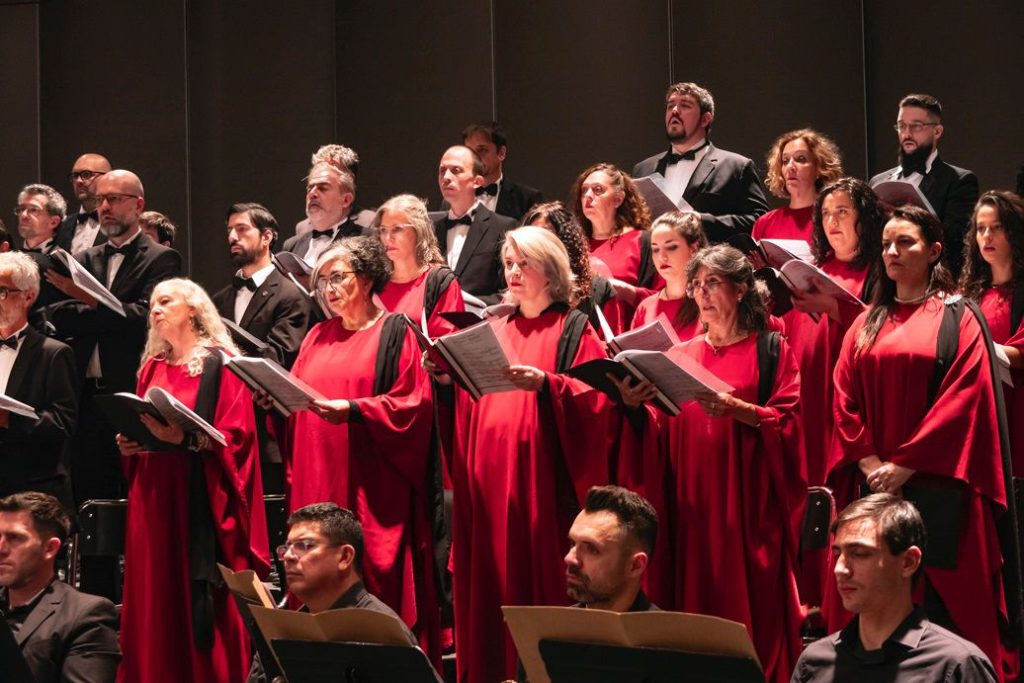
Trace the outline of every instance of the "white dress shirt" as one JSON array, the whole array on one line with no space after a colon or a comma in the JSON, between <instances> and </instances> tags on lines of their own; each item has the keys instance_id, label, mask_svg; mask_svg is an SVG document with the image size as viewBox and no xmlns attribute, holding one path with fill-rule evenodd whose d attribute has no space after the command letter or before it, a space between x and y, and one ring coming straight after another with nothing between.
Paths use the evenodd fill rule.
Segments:
<instances>
[{"instance_id":1,"label":"white dress shirt","mask_svg":"<svg viewBox=\"0 0 1024 683\"><path fill-rule=\"evenodd\" d=\"M255 293L255 292L245 287L236 290L236 295L234 309L234 321L239 324L245 312ZM275 267L273 263L251 274L251 278L259 289ZM237 277L244 277L240 269L236 274Z\"/></svg>"},{"instance_id":2,"label":"white dress shirt","mask_svg":"<svg viewBox=\"0 0 1024 683\"><path fill-rule=\"evenodd\" d=\"M24 335L17 341L17 348L13 349L5 345L0 348L0 394L6 394L10 375L20 350L24 343ZM11 336L16 336L25 331L28 326L26 323Z\"/></svg>"},{"instance_id":3,"label":"white dress shirt","mask_svg":"<svg viewBox=\"0 0 1024 683\"><path fill-rule=\"evenodd\" d=\"M499 190L494 196L484 193L477 196L478 201L489 210L492 212L496 212L497 205L502 189L503 174L495 181Z\"/></svg>"},{"instance_id":4,"label":"white dress shirt","mask_svg":"<svg viewBox=\"0 0 1024 683\"><path fill-rule=\"evenodd\" d=\"M458 262L470 229L470 224L460 224L448 229L446 237L446 248L447 262L450 268L454 270ZM472 223L477 207L483 203L478 199L470 209L466 213L461 216L457 216L449 209L448 218L453 219L464 217L471 223Z\"/></svg>"},{"instance_id":5,"label":"white dress shirt","mask_svg":"<svg viewBox=\"0 0 1024 683\"><path fill-rule=\"evenodd\" d=\"M315 267L317 261L322 253L327 250L336 237L341 225L348 220L348 215L330 229L330 233L317 237L311 237L307 250L303 258L311 267Z\"/></svg>"},{"instance_id":6,"label":"white dress shirt","mask_svg":"<svg viewBox=\"0 0 1024 683\"><path fill-rule=\"evenodd\" d=\"M72 238L71 251L74 256L80 253L93 246L100 228L99 223L90 217L85 223L77 223ZM80 207L78 214L85 213L84 207Z\"/></svg>"},{"instance_id":7,"label":"white dress shirt","mask_svg":"<svg viewBox=\"0 0 1024 683\"><path fill-rule=\"evenodd\" d=\"M107 266L106 281L103 283L109 290L113 282L119 269L123 262L124 258L124 254L111 254L107 259ZM90 358L89 364L87 368L86 377L91 378L102 378L102 369L100 364L99 345L97 343ZM123 243L120 247L125 247L138 239L142 233L140 229L130 238Z\"/></svg>"},{"instance_id":8,"label":"white dress shirt","mask_svg":"<svg viewBox=\"0 0 1024 683\"><path fill-rule=\"evenodd\" d=\"M667 166L665 172L665 186L666 194L674 203L678 203L686 189L695 170L708 151L709 147L704 138L694 146L698 147L703 145L695 154L695 158L691 160L683 159L676 163Z\"/></svg>"}]
</instances>

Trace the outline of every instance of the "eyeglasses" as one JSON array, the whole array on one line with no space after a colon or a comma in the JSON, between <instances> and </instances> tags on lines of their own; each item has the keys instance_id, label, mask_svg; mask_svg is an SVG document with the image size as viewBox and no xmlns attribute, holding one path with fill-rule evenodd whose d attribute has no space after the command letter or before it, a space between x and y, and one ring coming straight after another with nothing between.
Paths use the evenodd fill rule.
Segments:
<instances>
[{"instance_id":1,"label":"eyeglasses","mask_svg":"<svg viewBox=\"0 0 1024 683\"><path fill-rule=\"evenodd\" d=\"M909 130L911 133L916 134L924 127L940 125L937 123L914 122L909 124L901 122L898 123L894 124L893 129L898 133L904 133Z\"/></svg>"},{"instance_id":2,"label":"eyeglasses","mask_svg":"<svg viewBox=\"0 0 1024 683\"><path fill-rule=\"evenodd\" d=\"M44 213L44 208L33 205L24 205L13 208L13 213L15 217L19 217L23 212L33 216L38 216Z\"/></svg>"},{"instance_id":3,"label":"eyeglasses","mask_svg":"<svg viewBox=\"0 0 1024 683\"><path fill-rule=\"evenodd\" d=\"M285 555L290 551L296 559L300 559L312 550L321 545L329 548L332 544L320 543L312 539L298 539L298 540L279 545L275 550L276 555L279 560L283 560Z\"/></svg>"},{"instance_id":4,"label":"eyeglasses","mask_svg":"<svg viewBox=\"0 0 1024 683\"><path fill-rule=\"evenodd\" d=\"M72 182L79 180L84 182L88 182L105 174L107 172L99 172L87 170L74 172L69 174L69 180Z\"/></svg>"},{"instance_id":5,"label":"eyeglasses","mask_svg":"<svg viewBox=\"0 0 1024 683\"><path fill-rule=\"evenodd\" d=\"M724 281L716 278L710 278L703 282L696 282L688 283L686 291L688 297L693 298L694 294L699 290L704 296L715 291L724 284Z\"/></svg>"},{"instance_id":6,"label":"eyeglasses","mask_svg":"<svg viewBox=\"0 0 1024 683\"><path fill-rule=\"evenodd\" d=\"M130 199L138 199L139 195L121 194L107 194L103 195L96 195L97 206L101 205L105 201L111 205Z\"/></svg>"},{"instance_id":7,"label":"eyeglasses","mask_svg":"<svg viewBox=\"0 0 1024 683\"><path fill-rule=\"evenodd\" d=\"M329 287L336 290L339 287L347 280L348 276L357 274L353 271L343 271L341 272L337 272L326 278L318 278L315 284L317 290L322 291L326 290Z\"/></svg>"},{"instance_id":8,"label":"eyeglasses","mask_svg":"<svg viewBox=\"0 0 1024 683\"><path fill-rule=\"evenodd\" d=\"M414 229L413 224L400 224L402 225L388 226L379 226L377 230L380 237L382 239L393 236L396 236L401 234L407 230Z\"/></svg>"},{"instance_id":9,"label":"eyeglasses","mask_svg":"<svg viewBox=\"0 0 1024 683\"><path fill-rule=\"evenodd\" d=\"M10 294L19 293L23 292L24 290L12 288L0 287L0 301L6 300Z\"/></svg>"}]
</instances>

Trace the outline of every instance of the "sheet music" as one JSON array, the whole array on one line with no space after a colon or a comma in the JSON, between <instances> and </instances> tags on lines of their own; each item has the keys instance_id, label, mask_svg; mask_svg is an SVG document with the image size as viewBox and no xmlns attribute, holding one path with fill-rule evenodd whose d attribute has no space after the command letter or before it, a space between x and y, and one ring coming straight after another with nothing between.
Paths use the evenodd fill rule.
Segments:
<instances>
[{"instance_id":1,"label":"sheet music","mask_svg":"<svg viewBox=\"0 0 1024 683\"><path fill-rule=\"evenodd\" d=\"M503 373L511 364L500 344L490 324L485 321L477 325L441 337L438 341L441 350L452 361L452 366L466 378L469 384L477 389L481 395L517 390L516 386Z\"/></svg>"},{"instance_id":2,"label":"sheet music","mask_svg":"<svg viewBox=\"0 0 1024 683\"><path fill-rule=\"evenodd\" d=\"M732 392L733 388L688 356L682 355L671 359L663 353L656 351L624 351L615 356L615 360L635 367L650 380L678 407L704 393Z\"/></svg>"},{"instance_id":3,"label":"sheet music","mask_svg":"<svg viewBox=\"0 0 1024 683\"><path fill-rule=\"evenodd\" d=\"M661 174L656 173L651 175L634 179L634 183L637 189L643 197L650 211L652 219L672 211L694 211L693 207L681 196L678 203L672 201L665 191L665 179Z\"/></svg>"},{"instance_id":4,"label":"sheet music","mask_svg":"<svg viewBox=\"0 0 1024 683\"><path fill-rule=\"evenodd\" d=\"M487 304L480 299L465 290L462 290L462 294L466 311L476 313L482 317L483 311L487 308Z\"/></svg>"},{"instance_id":5,"label":"sheet music","mask_svg":"<svg viewBox=\"0 0 1024 683\"><path fill-rule=\"evenodd\" d=\"M243 344L247 344L253 347L256 351L260 352L264 351L268 348L268 344L260 340L251 334L239 325L229 318L221 316L222 321L232 335L242 340Z\"/></svg>"},{"instance_id":6,"label":"sheet music","mask_svg":"<svg viewBox=\"0 0 1024 683\"><path fill-rule=\"evenodd\" d=\"M146 399L154 405L166 419L178 425L184 431L201 431L222 446L226 446L227 442L225 436L175 397L161 387L153 386L146 392Z\"/></svg>"},{"instance_id":7,"label":"sheet music","mask_svg":"<svg viewBox=\"0 0 1024 683\"><path fill-rule=\"evenodd\" d=\"M783 265L780 272L789 288L797 293L805 293L815 290L828 295L836 299L863 305L863 303L857 296L850 292L820 269L812 264L797 260L791 260Z\"/></svg>"},{"instance_id":8,"label":"sheet music","mask_svg":"<svg viewBox=\"0 0 1024 683\"><path fill-rule=\"evenodd\" d=\"M226 360L225 365L237 374L251 387L254 383L257 389L265 392L288 414L307 408L313 400L326 400L325 396L292 374L275 362L269 359L238 356Z\"/></svg>"},{"instance_id":9,"label":"sheet music","mask_svg":"<svg viewBox=\"0 0 1024 683\"><path fill-rule=\"evenodd\" d=\"M814 261L810 246L805 240L781 239L761 239L759 244L770 266L777 269L787 262L795 258L807 262Z\"/></svg>"},{"instance_id":10,"label":"sheet music","mask_svg":"<svg viewBox=\"0 0 1024 683\"><path fill-rule=\"evenodd\" d=\"M666 351L676 344L680 343L679 337L663 312L654 320L636 329L625 332L614 338L612 345L617 351L632 350Z\"/></svg>"},{"instance_id":11,"label":"sheet music","mask_svg":"<svg viewBox=\"0 0 1024 683\"><path fill-rule=\"evenodd\" d=\"M74 284L97 300L97 302L111 309L123 317L126 317L123 304L83 266L63 248L58 247L50 254L56 257L67 267Z\"/></svg>"},{"instance_id":12,"label":"sheet music","mask_svg":"<svg viewBox=\"0 0 1024 683\"><path fill-rule=\"evenodd\" d=\"M275 265L286 274L290 274L300 276L307 276L312 273L313 267L301 257L291 252L282 251L272 255Z\"/></svg>"},{"instance_id":13,"label":"sheet music","mask_svg":"<svg viewBox=\"0 0 1024 683\"><path fill-rule=\"evenodd\" d=\"M0 392L0 409L35 420L39 420L39 416L33 408L29 405L12 398Z\"/></svg>"},{"instance_id":14,"label":"sheet music","mask_svg":"<svg viewBox=\"0 0 1024 683\"><path fill-rule=\"evenodd\" d=\"M938 217L937 213L930 202L917 185L905 180L894 179L880 183L872 188L882 203L892 208L897 208L906 204L917 206L926 210L934 216Z\"/></svg>"}]
</instances>

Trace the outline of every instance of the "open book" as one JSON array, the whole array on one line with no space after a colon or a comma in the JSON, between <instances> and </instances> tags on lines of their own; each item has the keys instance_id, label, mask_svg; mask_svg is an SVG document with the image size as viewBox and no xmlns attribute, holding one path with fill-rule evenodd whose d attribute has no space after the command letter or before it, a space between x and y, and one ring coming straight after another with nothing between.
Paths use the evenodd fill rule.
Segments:
<instances>
[{"instance_id":1,"label":"open book","mask_svg":"<svg viewBox=\"0 0 1024 683\"><path fill-rule=\"evenodd\" d=\"M778 270L785 263L791 260L796 259L808 262L814 261L810 246L806 241L797 239L763 239L759 241L753 239L748 233L737 233L729 237L726 241L730 245L749 255L757 254L765 264Z\"/></svg>"},{"instance_id":2,"label":"open book","mask_svg":"<svg viewBox=\"0 0 1024 683\"><path fill-rule=\"evenodd\" d=\"M608 345L613 354L628 350L666 351L681 342L678 335L665 314L663 313L652 321L634 329L622 333L617 336L608 339ZM602 315L600 320L607 324Z\"/></svg>"},{"instance_id":3,"label":"open book","mask_svg":"<svg viewBox=\"0 0 1024 683\"><path fill-rule=\"evenodd\" d=\"M234 571L222 564L217 563L217 567L229 590L248 604L273 609L277 608L267 587L253 570Z\"/></svg>"},{"instance_id":4,"label":"open book","mask_svg":"<svg viewBox=\"0 0 1024 683\"><path fill-rule=\"evenodd\" d=\"M232 338L242 351L247 354L261 355L270 347L266 343L258 339L228 317L221 316L221 319L231 335Z\"/></svg>"},{"instance_id":5,"label":"open book","mask_svg":"<svg viewBox=\"0 0 1024 683\"><path fill-rule=\"evenodd\" d=\"M486 394L517 390L516 386L505 376L504 371L511 365L490 324L484 321L465 329L431 340L426 331L426 321L422 321L422 329L406 315L406 321L416 337L421 349L427 352L429 358L464 389L477 401Z\"/></svg>"},{"instance_id":6,"label":"open book","mask_svg":"<svg viewBox=\"0 0 1024 683\"><path fill-rule=\"evenodd\" d=\"M292 281L300 291L311 297L313 296L312 289L314 283L309 283L309 287L305 286L299 281L299 277L307 278L311 275L313 268L302 258L291 252L282 251L275 254L271 254L271 260L276 269Z\"/></svg>"},{"instance_id":7,"label":"open book","mask_svg":"<svg viewBox=\"0 0 1024 683\"><path fill-rule=\"evenodd\" d=\"M883 181L872 187L884 209L888 212L905 205L912 205L926 210L934 216L938 217L937 213L934 208L917 185L905 180L894 180Z\"/></svg>"},{"instance_id":8,"label":"open book","mask_svg":"<svg viewBox=\"0 0 1024 683\"><path fill-rule=\"evenodd\" d=\"M253 605L249 608L260 630L268 642L276 640L299 640L319 642L351 642L372 643L413 648L400 622L395 616L361 608L345 608L329 610L315 614Z\"/></svg>"},{"instance_id":9,"label":"open book","mask_svg":"<svg viewBox=\"0 0 1024 683\"><path fill-rule=\"evenodd\" d=\"M141 415L149 414L165 425L173 423L177 425L185 432L201 432L222 446L228 445L225 436L193 411L164 389L154 386L147 391L144 399L132 393L122 392L111 395L97 395L95 399L100 409L108 418L117 430L128 438L141 444L144 449L152 451L179 450L184 447L180 444L171 444L157 439L141 421Z\"/></svg>"},{"instance_id":10,"label":"open book","mask_svg":"<svg viewBox=\"0 0 1024 683\"><path fill-rule=\"evenodd\" d=\"M16 400L0 392L0 410L5 410L11 413L23 416L34 420L38 420L39 416L32 406Z\"/></svg>"},{"instance_id":11,"label":"open book","mask_svg":"<svg viewBox=\"0 0 1024 683\"><path fill-rule=\"evenodd\" d=\"M733 388L688 356L680 355L671 358L659 351L628 350L619 353L612 359L595 359L570 368L568 374L607 394L617 401L622 399L618 390L608 376L610 374L620 380L626 377L650 381L658 391L654 401L658 408L670 415L678 415L683 405L702 394L724 392L731 392Z\"/></svg>"},{"instance_id":12,"label":"open book","mask_svg":"<svg viewBox=\"0 0 1024 683\"><path fill-rule=\"evenodd\" d=\"M122 302L115 296L69 253L59 246L50 253L52 258L66 267L74 284L94 298L101 304L122 316L126 316Z\"/></svg>"},{"instance_id":13,"label":"open book","mask_svg":"<svg viewBox=\"0 0 1024 683\"><path fill-rule=\"evenodd\" d=\"M647 203L652 219L656 218L661 215L673 211L694 211L693 207L681 196L678 202L674 202L667 194L665 187L665 178L659 173L655 173L648 176L634 179L634 184Z\"/></svg>"},{"instance_id":14,"label":"open book","mask_svg":"<svg viewBox=\"0 0 1024 683\"><path fill-rule=\"evenodd\" d=\"M547 640L602 644L615 646L655 648L715 655L749 660L760 669L760 664L752 642L744 624L715 617L695 614L663 611L631 612L621 613L603 610L562 607L502 606L502 610L530 683L551 683L539 649L540 641Z\"/></svg>"},{"instance_id":15,"label":"open book","mask_svg":"<svg viewBox=\"0 0 1024 683\"><path fill-rule=\"evenodd\" d=\"M313 400L326 400L325 396L289 372L282 366L270 359L241 356L230 357L225 354L223 366L238 376L251 390L266 393L272 400L276 409L285 416L307 408Z\"/></svg>"},{"instance_id":16,"label":"open book","mask_svg":"<svg viewBox=\"0 0 1024 683\"><path fill-rule=\"evenodd\" d=\"M444 311L439 313L439 316L461 329L469 327L489 318L505 317L515 312L516 308L516 304L506 303L493 304L495 305L485 306L482 310L472 309L468 309L464 311Z\"/></svg>"}]
</instances>

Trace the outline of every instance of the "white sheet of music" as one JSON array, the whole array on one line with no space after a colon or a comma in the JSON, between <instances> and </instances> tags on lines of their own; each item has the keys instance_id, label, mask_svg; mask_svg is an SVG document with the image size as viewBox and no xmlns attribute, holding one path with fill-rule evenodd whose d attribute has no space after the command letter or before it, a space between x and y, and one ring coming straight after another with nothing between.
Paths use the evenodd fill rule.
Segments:
<instances>
[{"instance_id":1,"label":"white sheet of music","mask_svg":"<svg viewBox=\"0 0 1024 683\"><path fill-rule=\"evenodd\" d=\"M642 326L623 333L613 339L610 345L617 351L632 350L666 351L676 344L680 343L678 336L668 320L666 315L662 313L654 320Z\"/></svg>"},{"instance_id":2,"label":"white sheet of music","mask_svg":"<svg viewBox=\"0 0 1024 683\"><path fill-rule=\"evenodd\" d=\"M67 268L75 285L89 294L101 304L109 308L122 316L126 317L123 305L116 297L73 257L66 251L59 247L51 253L62 261Z\"/></svg>"},{"instance_id":3,"label":"white sheet of music","mask_svg":"<svg viewBox=\"0 0 1024 683\"><path fill-rule=\"evenodd\" d=\"M647 204L651 214L652 219L669 212L678 210L683 211L693 211L693 207L680 195L678 201L673 201L669 194L670 190L667 188L665 179L659 172L648 176L642 177L634 180L635 185Z\"/></svg>"},{"instance_id":4,"label":"white sheet of music","mask_svg":"<svg viewBox=\"0 0 1024 683\"><path fill-rule=\"evenodd\" d=\"M167 391L160 387L154 386L149 389L146 394L146 399L155 406L168 421L176 424L186 431L198 429L222 446L226 446L227 442L224 435Z\"/></svg>"},{"instance_id":5,"label":"white sheet of music","mask_svg":"<svg viewBox=\"0 0 1024 683\"><path fill-rule=\"evenodd\" d=\"M29 405L12 398L0 392L0 409L35 420L39 420L39 416L33 408Z\"/></svg>"},{"instance_id":6,"label":"white sheet of music","mask_svg":"<svg viewBox=\"0 0 1024 683\"><path fill-rule=\"evenodd\" d=\"M824 272L812 264L794 259L782 265L780 272L788 286L797 292L806 293L816 290L839 300L853 303L864 304L857 296L847 290Z\"/></svg>"},{"instance_id":7,"label":"white sheet of music","mask_svg":"<svg viewBox=\"0 0 1024 683\"><path fill-rule=\"evenodd\" d=\"M443 350L449 354L473 386L482 394L496 393L517 390L516 386L503 373L511 364L488 321L481 323L457 332L451 333L441 338Z\"/></svg>"},{"instance_id":8,"label":"white sheet of music","mask_svg":"<svg viewBox=\"0 0 1024 683\"><path fill-rule=\"evenodd\" d=\"M268 359L255 357L236 356L225 359L225 366L233 371L251 388L256 388L269 394L283 413L288 414L300 410L306 409L312 400L325 400L325 396L292 374L275 362Z\"/></svg>"},{"instance_id":9,"label":"white sheet of music","mask_svg":"<svg viewBox=\"0 0 1024 683\"><path fill-rule=\"evenodd\" d=\"M615 360L633 366L656 384L657 388L678 406L705 393L731 392L733 388L687 355L672 359L657 351L623 351L615 356Z\"/></svg>"}]
</instances>

